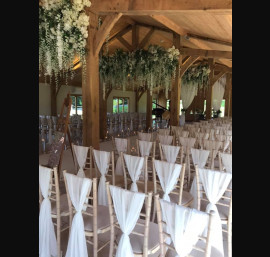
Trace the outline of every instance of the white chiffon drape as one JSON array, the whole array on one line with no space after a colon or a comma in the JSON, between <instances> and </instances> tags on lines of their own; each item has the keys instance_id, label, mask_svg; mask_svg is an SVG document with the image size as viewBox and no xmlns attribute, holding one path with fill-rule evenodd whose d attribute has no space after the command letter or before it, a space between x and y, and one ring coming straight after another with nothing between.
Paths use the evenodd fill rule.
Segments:
<instances>
[{"instance_id":1,"label":"white chiffon drape","mask_svg":"<svg viewBox=\"0 0 270 257\"><path fill-rule=\"evenodd\" d=\"M171 163L175 163L180 150L180 146L176 146L166 145L161 144L161 148L163 152L163 153L165 156L166 161Z\"/></svg>"},{"instance_id":2,"label":"white chiffon drape","mask_svg":"<svg viewBox=\"0 0 270 257\"><path fill-rule=\"evenodd\" d=\"M223 166L224 165L226 172L232 173L232 154L220 153L221 158L222 162Z\"/></svg>"},{"instance_id":3,"label":"white chiffon drape","mask_svg":"<svg viewBox=\"0 0 270 257\"><path fill-rule=\"evenodd\" d=\"M170 199L169 195L174 188L177 183L182 169L182 165L166 162L164 161L154 160L154 163L156 171L160 181L161 186L164 192L163 199L166 200L170 202Z\"/></svg>"},{"instance_id":4,"label":"white chiffon drape","mask_svg":"<svg viewBox=\"0 0 270 257\"><path fill-rule=\"evenodd\" d=\"M124 170L123 172L122 164L121 160L120 155L121 152L126 153L127 151L127 139L119 138L115 138L115 143L116 149L119 155L117 160L116 162L116 166L115 173L118 175L123 175Z\"/></svg>"},{"instance_id":5,"label":"white chiffon drape","mask_svg":"<svg viewBox=\"0 0 270 257\"><path fill-rule=\"evenodd\" d=\"M89 152L89 147L80 146L76 145L73 145L73 149L77 160L78 166L79 164L79 170L77 174L77 176L84 178L85 176L84 169L87 158L88 150Z\"/></svg>"},{"instance_id":6,"label":"white chiffon drape","mask_svg":"<svg viewBox=\"0 0 270 257\"><path fill-rule=\"evenodd\" d=\"M150 156L150 154L152 147L153 143L152 142L139 140L138 142L139 144L140 155L143 157L148 156Z\"/></svg>"},{"instance_id":7,"label":"white chiffon drape","mask_svg":"<svg viewBox=\"0 0 270 257\"><path fill-rule=\"evenodd\" d=\"M183 137L179 137L180 145L184 147L184 152L188 152L186 151L189 150L193 147L194 147L195 141L196 143L196 138L189 138Z\"/></svg>"},{"instance_id":8,"label":"white chiffon drape","mask_svg":"<svg viewBox=\"0 0 270 257\"><path fill-rule=\"evenodd\" d=\"M224 94L225 91L226 77L224 76L218 80L213 86L212 91L212 106L215 111L216 111L220 110L221 104ZM182 93L182 88L181 90L181 95Z\"/></svg>"},{"instance_id":9,"label":"white chiffon drape","mask_svg":"<svg viewBox=\"0 0 270 257\"><path fill-rule=\"evenodd\" d=\"M222 226L220 216L216 204L223 195L232 179L232 174L223 172L206 169L199 169L199 177L201 181L209 203L206 208L206 212L208 213L212 210L216 213L213 217L212 245L224 256L223 243L222 230Z\"/></svg>"},{"instance_id":10,"label":"white chiffon drape","mask_svg":"<svg viewBox=\"0 0 270 257\"><path fill-rule=\"evenodd\" d=\"M173 136L167 135L159 135L158 133L158 139L161 144L170 145L171 145L173 140Z\"/></svg>"},{"instance_id":11,"label":"white chiffon drape","mask_svg":"<svg viewBox=\"0 0 270 257\"><path fill-rule=\"evenodd\" d=\"M199 238L198 237L202 235L204 231L208 227L209 217L206 213L199 211L195 209L189 208L172 203L165 201L161 199L160 201L162 212L163 218L166 223L166 230L171 236L177 255L174 257L183 257L187 256L192 251L193 247L197 242Z\"/></svg>"},{"instance_id":12,"label":"white chiffon drape","mask_svg":"<svg viewBox=\"0 0 270 257\"><path fill-rule=\"evenodd\" d=\"M76 211L76 213L73 218L68 242L67 251L65 257L88 257L88 254L84 229L84 222L82 214L83 207L85 202L88 203L87 195L91 190L92 184L92 180L87 178L83 178L66 173L65 176L67 184L67 189L69 193L72 204Z\"/></svg>"},{"instance_id":13,"label":"white chiffon drape","mask_svg":"<svg viewBox=\"0 0 270 257\"><path fill-rule=\"evenodd\" d=\"M186 109L189 107L192 102L194 98L197 94L197 85L193 83L183 83L181 86L181 96L183 108Z\"/></svg>"},{"instance_id":14,"label":"white chiffon drape","mask_svg":"<svg viewBox=\"0 0 270 257\"><path fill-rule=\"evenodd\" d=\"M51 214L51 203L49 198L50 194L49 192L50 188L50 182L52 169L47 168L39 165L39 183L42 195L44 199L43 200L40 207L39 220L39 257L46 257L57 256L57 243L53 224Z\"/></svg>"},{"instance_id":15,"label":"white chiffon drape","mask_svg":"<svg viewBox=\"0 0 270 257\"><path fill-rule=\"evenodd\" d=\"M97 150L93 149L94 156L96 164L101 174L101 175L98 188L98 204L107 206L108 204L108 202L106 190L106 177L105 177L107 174L109 169L110 159L110 152L102 151Z\"/></svg>"},{"instance_id":16,"label":"white chiffon drape","mask_svg":"<svg viewBox=\"0 0 270 257\"><path fill-rule=\"evenodd\" d=\"M151 141L152 135L153 134L149 133L138 132L138 139L144 141Z\"/></svg>"},{"instance_id":17,"label":"white chiffon drape","mask_svg":"<svg viewBox=\"0 0 270 257\"><path fill-rule=\"evenodd\" d=\"M204 168L205 166L210 153L210 151L208 150L197 149L191 148L191 153L194 166L198 164L198 168ZM195 176L194 178L190 189L190 193L191 193L193 197L193 201L192 206L194 208L196 208L198 203L197 194L197 180Z\"/></svg>"},{"instance_id":18,"label":"white chiffon drape","mask_svg":"<svg viewBox=\"0 0 270 257\"><path fill-rule=\"evenodd\" d=\"M127 167L128 172L132 180L132 184L130 190L134 192L138 192L138 188L136 182L139 178L143 168L144 161L144 157L133 156L131 155L123 154L124 159Z\"/></svg>"},{"instance_id":19,"label":"white chiffon drape","mask_svg":"<svg viewBox=\"0 0 270 257\"><path fill-rule=\"evenodd\" d=\"M130 241L129 235L134 228L139 217L145 198L145 194L132 192L127 190L122 189L114 186L110 186L110 191L112 198L117 219L122 232L123 233L119 242L116 253L116 257L134 257L133 250Z\"/></svg>"}]
</instances>

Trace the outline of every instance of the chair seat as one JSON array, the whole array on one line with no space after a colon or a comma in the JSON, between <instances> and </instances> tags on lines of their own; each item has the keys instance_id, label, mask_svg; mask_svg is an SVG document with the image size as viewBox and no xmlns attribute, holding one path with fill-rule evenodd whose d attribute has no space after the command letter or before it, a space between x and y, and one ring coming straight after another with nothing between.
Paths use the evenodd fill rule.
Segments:
<instances>
[{"instance_id":1,"label":"chair seat","mask_svg":"<svg viewBox=\"0 0 270 257\"><path fill-rule=\"evenodd\" d=\"M193 201L193 197L191 193L184 191L183 190L182 197L181 205L187 207L191 205ZM173 194L169 194L169 195L171 202L179 204L178 203L179 195Z\"/></svg>"},{"instance_id":2,"label":"chair seat","mask_svg":"<svg viewBox=\"0 0 270 257\"><path fill-rule=\"evenodd\" d=\"M152 181L147 181L147 190L148 192L146 193L150 192L154 192L154 182ZM137 183L139 193L140 192L145 193L145 187L144 183ZM158 183L157 186L157 192L163 191L162 190L162 189L160 185Z\"/></svg>"},{"instance_id":3,"label":"chair seat","mask_svg":"<svg viewBox=\"0 0 270 257\"><path fill-rule=\"evenodd\" d=\"M110 220L109 209L107 206L99 205L97 207L97 226L98 232L101 230L110 226ZM92 232L93 232L93 217L88 215L83 214L84 225L85 231Z\"/></svg>"},{"instance_id":4,"label":"chair seat","mask_svg":"<svg viewBox=\"0 0 270 257\"><path fill-rule=\"evenodd\" d=\"M115 175L115 186L122 187L124 187L125 183L124 185L124 176L120 175ZM104 176L106 177L106 181L109 181L111 185L113 184L112 181L112 176Z\"/></svg>"},{"instance_id":5,"label":"chair seat","mask_svg":"<svg viewBox=\"0 0 270 257\"><path fill-rule=\"evenodd\" d=\"M229 207L225 206L223 206L216 204L218 205L216 205L219 212L219 213L221 220L228 220ZM205 211L207 206L209 202L203 201L201 201L200 205L200 209L201 211Z\"/></svg>"},{"instance_id":6,"label":"chair seat","mask_svg":"<svg viewBox=\"0 0 270 257\"><path fill-rule=\"evenodd\" d=\"M158 224L151 222L149 224L148 249L148 253L149 255L152 251L154 252L159 249L159 235ZM144 240L145 237L133 234L129 234L131 244L134 254L143 254ZM133 231L138 232L144 234L144 232L145 226L136 225ZM117 244L118 244L121 238L122 233L120 230L117 234L116 239ZM140 219L139 218L138 222L144 224L145 222L144 220Z\"/></svg>"},{"instance_id":7,"label":"chair seat","mask_svg":"<svg viewBox=\"0 0 270 257\"><path fill-rule=\"evenodd\" d=\"M211 247L211 252L210 257L223 257L223 256L215 247ZM190 252L190 256L197 257L204 257L205 255L205 253L203 252L199 252L198 250L194 250L194 249ZM165 257L175 257L177 256L176 252L173 251L169 249L168 250L166 253ZM198 247L204 249L205 249L206 246L204 241L200 240L198 240L197 244L196 242L196 247ZM171 244L174 248L173 243L171 243Z\"/></svg>"},{"instance_id":8,"label":"chair seat","mask_svg":"<svg viewBox=\"0 0 270 257\"><path fill-rule=\"evenodd\" d=\"M65 214L63 213L67 214L69 213L69 209L67 197L67 194L64 194L60 195L60 214ZM51 212L53 215L57 215L56 207L56 203L55 201L51 201Z\"/></svg>"}]
</instances>

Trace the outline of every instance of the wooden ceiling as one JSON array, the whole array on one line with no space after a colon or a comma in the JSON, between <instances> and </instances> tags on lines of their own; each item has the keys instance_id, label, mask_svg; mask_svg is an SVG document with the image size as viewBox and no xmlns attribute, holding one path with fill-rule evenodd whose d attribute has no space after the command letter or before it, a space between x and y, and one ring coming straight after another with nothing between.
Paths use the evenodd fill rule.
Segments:
<instances>
[{"instance_id":1,"label":"wooden ceiling","mask_svg":"<svg viewBox=\"0 0 270 257\"><path fill-rule=\"evenodd\" d=\"M200 53L200 58L195 62L207 60L210 57L214 58L215 62L220 70L229 69L231 73L232 63L232 0L134 0L91 0L92 4L88 9L91 18L91 13L97 14L104 20L106 16L116 13L122 13L121 17L110 30L108 47L109 53L113 53L117 48L121 48L128 52L134 50L132 42L132 31L135 27L138 38L138 48L142 45L145 50L151 44L156 44L168 48L173 46L173 33L180 34L180 44L182 48L197 49L206 50ZM79 68L72 84L76 84L76 86L81 86L81 68ZM106 52L106 42L103 45L103 52Z\"/></svg>"},{"instance_id":2,"label":"wooden ceiling","mask_svg":"<svg viewBox=\"0 0 270 257\"><path fill-rule=\"evenodd\" d=\"M232 52L232 0L191 0L187 1L183 0L150 0L146 1L142 0L92 0L91 11L95 12L103 18L107 15L117 12L122 12L123 14L112 29L110 33L109 53L113 53L118 48L122 48L127 51L130 51L125 43L114 37L118 33L126 29L128 25L137 25L140 43L153 26L154 31L145 45L145 49L151 44L155 44L163 46L166 48L173 46L173 31L181 35L181 46L196 49L224 51ZM232 60L227 58L215 58L215 62L232 68ZM132 46L132 30L128 30L122 37Z\"/></svg>"}]
</instances>

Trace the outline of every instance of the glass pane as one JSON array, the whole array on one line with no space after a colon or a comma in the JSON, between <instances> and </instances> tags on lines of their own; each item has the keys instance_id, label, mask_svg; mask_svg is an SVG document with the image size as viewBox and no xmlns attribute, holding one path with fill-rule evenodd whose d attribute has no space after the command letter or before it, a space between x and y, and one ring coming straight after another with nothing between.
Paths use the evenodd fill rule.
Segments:
<instances>
[{"instance_id":1,"label":"glass pane","mask_svg":"<svg viewBox=\"0 0 270 257\"><path fill-rule=\"evenodd\" d=\"M166 106L166 110L167 108L169 111L170 101L171 100L167 100Z\"/></svg>"},{"instance_id":2,"label":"glass pane","mask_svg":"<svg viewBox=\"0 0 270 257\"><path fill-rule=\"evenodd\" d=\"M121 98L119 98L119 113L123 113L123 99Z\"/></svg>"},{"instance_id":3,"label":"glass pane","mask_svg":"<svg viewBox=\"0 0 270 257\"><path fill-rule=\"evenodd\" d=\"M72 100L72 102L70 112L70 116L74 115L75 113L76 115L76 97L74 96L70 96Z\"/></svg>"},{"instance_id":4,"label":"glass pane","mask_svg":"<svg viewBox=\"0 0 270 257\"><path fill-rule=\"evenodd\" d=\"M204 113L206 110L206 100L204 100Z\"/></svg>"},{"instance_id":5,"label":"glass pane","mask_svg":"<svg viewBox=\"0 0 270 257\"><path fill-rule=\"evenodd\" d=\"M220 112L220 117L224 117L225 115L225 99L223 99L221 103L221 109L220 107L221 114Z\"/></svg>"},{"instance_id":6,"label":"glass pane","mask_svg":"<svg viewBox=\"0 0 270 257\"><path fill-rule=\"evenodd\" d=\"M82 96L77 96L77 113L78 115L82 115Z\"/></svg>"},{"instance_id":7,"label":"glass pane","mask_svg":"<svg viewBox=\"0 0 270 257\"><path fill-rule=\"evenodd\" d=\"M114 98L113 101L113 113L118 113L118 98Z\"/></svg>"},{"instance_id":8,"label":"glass pane","mask_svg":"<svg viewBox=\"0 0 270 257\"><path fill-rule=\"evenodd\" d=\"M127 114L128 110L128 98L124 98L124 112L126 112Z\"/></svg>"},{"instance_id":9,"label":"glass pane","mask_svg":"<svg viewBox=\"0 0 270 257\"><path fill-rule=\"evenodd\" d=\"M180 115L182 115L182 111L181 110L183 109L182 100L180 100Z\"/></svg>"}]
</instances>

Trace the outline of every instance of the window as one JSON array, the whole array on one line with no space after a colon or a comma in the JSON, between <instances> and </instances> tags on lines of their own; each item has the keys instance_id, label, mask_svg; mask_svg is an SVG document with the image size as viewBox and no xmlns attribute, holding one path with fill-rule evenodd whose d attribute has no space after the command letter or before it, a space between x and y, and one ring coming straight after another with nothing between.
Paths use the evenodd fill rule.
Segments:
<instances>
[{"instance_id":1,"label":"window","mask_svg":"<svg viewBox=\"0 0 270 257\"><path fill-rule=\"evenodd\" d=\"M221 109L220 107L221 114L220 112L220 117L224 117L225 115L225 99L223 99L221 103Z\"/></svg>"},{"instance_id":2,"label":"window","mask_svg":"<svg viewBox=\"0 0 270 257\"><path fill-rule=\"evenodd\" d=\"M70 95L71 99L72 99L72 103L70 113L70 115L79 114L77 115L82 115L82 96L80 95Z\"/></svg>"},{"instance_id":3,"label":"window","mask_svg":"<svg viewBox=\"0 0 270 257\"><path fill-rule=\"evenodd\" d=\"M129 98L118 97L114 97L113 100L113 113L125 113L129 112Z\"/></svg>"},{"instance_id":4,"label":"window","mask_svg":"<svg viewBox=\"0 0 270 257\"><path fill-rule=\"evenodd\" d=\"M180 115L182 115L182 111L181 111L183 108L182 100L180 100Z\"/></svg>"}]
</instances>

